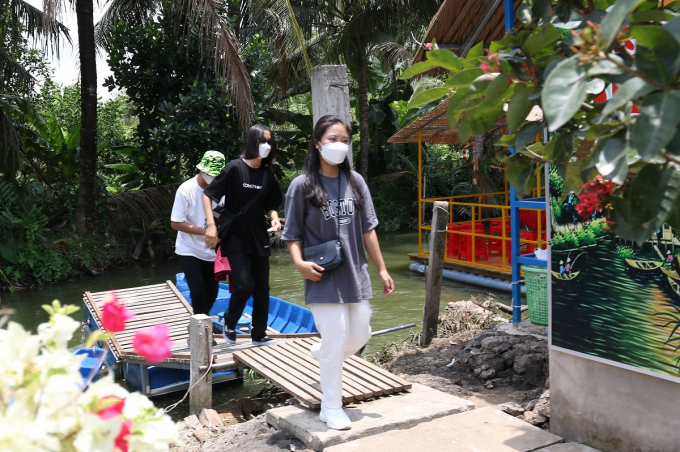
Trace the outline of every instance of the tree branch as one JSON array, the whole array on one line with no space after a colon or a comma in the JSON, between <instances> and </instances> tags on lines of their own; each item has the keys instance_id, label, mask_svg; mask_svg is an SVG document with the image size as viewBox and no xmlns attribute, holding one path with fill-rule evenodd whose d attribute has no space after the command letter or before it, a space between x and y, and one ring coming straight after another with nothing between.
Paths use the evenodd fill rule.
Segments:
<instances>
[{"instance_id":1,"label":"tree branch","mask_svg":"<svg viewBox=\"0 0 680 452\"><path fill-rule=\"evenodd\" d=\"M661 152L660 155L665 158L669 161L676 164L676 165L680 165L680 160L672 156L665 152Z\"/></svg>"},{"instance_id":2,"label":"tree branch","mask_svg":"<svg viewBox=\"0 0 680 452\"><path fill-rule=\"evenodd\" d=\"M612 62L618 67L622 70L630 75L637 77L652 85L665 91L669 91L673 90L673 88L660 83L654 80L638 71L634 70L629 67L625 65L620 63L614 59L610 58L608 54L601 52L600 57L607 60Z\"/></svg>"}]
</instances>

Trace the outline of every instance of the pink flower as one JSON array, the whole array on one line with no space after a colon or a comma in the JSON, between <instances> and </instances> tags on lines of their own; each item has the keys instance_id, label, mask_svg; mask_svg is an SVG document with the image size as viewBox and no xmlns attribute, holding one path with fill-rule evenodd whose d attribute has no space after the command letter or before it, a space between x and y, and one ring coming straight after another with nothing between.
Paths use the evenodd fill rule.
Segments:
<instances>
[{"instance_id":1,"label":"pink flower","mask_svg":"<svg viewBox=\"0 0 680 452\"><path fill-rule=\"evenodd\" d=\"M115 292L111 291L105 298L105 303L102 314L102 323L107 332L111 333L122 332L125 328L125 322L136 315L130 311L124 306L120 304Z\"/></svg>"},{"instance_id":2,"label":"pink flower","mask_svg":"<svg viewBox=\"0 0 680 452\"><path fill-rule=\"evenodd\" d=\"M168 335L169 329L168 325L164 324L160 324L152 327L137 331L133 339L133 344L135 351L147 361L151 363L158 363L172 356L171 348L173 344Z\"/></svg>"},{"instance_id":3,"label":"pink flower","mask_svg":"<svg viewBox=\"0 0 680 452\"><path fill-rule=\"evenodd\" d=\"M480 64L480 68L484 71L485 74L488 74L491 70L491 65L488 63L484 61L483 60Z\"/></svg>"},{"instance_id":4,"label":"pink flower","mask_svg":"<svg viewBox=\"0 0 680 452\"><path fill-rule=\"evenodd\" d=\"M125 402L124 400L116 396L107 396L100 399L98 405L98 409L96 413L101 419L106 420L113 418L113 417L121 415Z\"/></svg>"},{"instance_id":5,"label":"pink flower","mask_svg":"<svg viewBox=\"0 0 680 452\"><path fill-rule=\"evenodd\" d=\"M134 421L128 420L122 423L121 429L118 435L115 440L115 448L123 452L128 452L128 441L127 437L131 435L131 427Z\"/></svg>"},{"instance_id":6,"label":"pink flower","mask_svg":"<svg viewBox=\"0 0 680 452\"><path fill-rule=\"evenodd\" d=\"M433 44L431 43L425 43L424 46L427 50L432 50L433 48Z\"/></svg>"}]
</instances>

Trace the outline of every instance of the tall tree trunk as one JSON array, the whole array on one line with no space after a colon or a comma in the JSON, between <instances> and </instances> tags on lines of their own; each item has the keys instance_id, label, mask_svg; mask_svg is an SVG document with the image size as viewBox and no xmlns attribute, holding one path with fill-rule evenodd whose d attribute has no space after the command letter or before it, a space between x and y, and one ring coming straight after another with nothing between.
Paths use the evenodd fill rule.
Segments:
<instances>
[{"instance_id":1,"label":"tall tree trunk","mask_svg":"<svg viewBox=\"0 0 680 452\"><path fill-rule=\"evenodd\" d=\"M367 65L365 52L359 46L358 57L358 71L357 76L358 80L359 96L358 100L359 104L360 138L360 173L367 182L368 178L369 131L368 118L367 80Z\"/></svg>"},{"instance_id":2,"label":"tall tree trunk","mask_svg":"<svg viewBox=\"0 0 680 452\"><path fill-rule=\"evenodd\" d=\"M96 184L97 162L96 136L97 124L97 84L96 61L94 34L93 0L76 0L76 7L81 78L81 118L79 182L75 220L76 230L80 233L90 232L94 230L96 217Z\"/></svg>"}]
</instances>

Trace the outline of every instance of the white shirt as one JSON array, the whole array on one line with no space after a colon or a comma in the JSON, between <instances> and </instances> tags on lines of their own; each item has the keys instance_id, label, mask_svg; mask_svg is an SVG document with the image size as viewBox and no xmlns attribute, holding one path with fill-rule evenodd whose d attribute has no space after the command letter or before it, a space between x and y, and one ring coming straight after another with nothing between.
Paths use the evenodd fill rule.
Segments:
<instances>
[{"instance_id":1,"label":"white shirt","mask_svg":"<svg viewBox=\"0 0 680 452\"><path fill-rule=\"evenodd\" d=\"M203 205L203 190L198 183L196 176L182 183L176 193L171 215L171 222L183 223L185 222L195 226L205 228L206 226L206 217ZM184 232L178 231L175 248L176 254L184 256L191 256L206 261L214 261L216 257L216 253L205 244L205 236L201 235L189 234ZM217 206L216 202L212 202L213 208Z\"/></svg>"}]
</instances>

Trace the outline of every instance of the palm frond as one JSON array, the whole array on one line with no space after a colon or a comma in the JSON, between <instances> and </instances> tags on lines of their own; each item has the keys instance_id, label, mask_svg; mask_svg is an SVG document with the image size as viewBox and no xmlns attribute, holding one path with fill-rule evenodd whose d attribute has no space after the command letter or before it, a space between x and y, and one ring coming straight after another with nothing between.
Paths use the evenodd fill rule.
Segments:
<instances>
[{"instance_id":1,"label":"palm frond","mask_svg":"<svg viewBox=\"0 0 680 452\"><path fill-rule=\"evenodd\" d=\"M8 8L10 16L10 24L21 24L25 29L25 33L36 42L40 40L43 44L43 50L54 54L58 57L63 37L70 45L72 42L68 28L59 21L58 19L62 10L62 4L61 0L44 0L44 12L37 8L22 0L0 0L0 10Z\"/></svg>"},{"instance_id":2,"label":"palm frond","mask_svg":"<svg viewBox=\"0 0 680 452\"><path fill-rule=\"evenodd\" d=\"M369 45L370 49L369 53L375 54L380 59L383 64L387 64L389 66L396 65L405 61L411 61L413 57L413 54L395 40L394 38L383 32L377 31L373 36Z\"/></svg>"},{"instance_id":3,"label":"palm frond","mask_svg":"<svg viewBox=\"0 0 680 452\"><path fill-rule=\"evenodd\" d=\"M288 92L290 85L294 86L309 83L312 74L308 71L308 65L304 63L305 58L310 58L310 64L313 66L323 63L326 58L327 38L326 34L320 34L313 37L305 43L304 48L294 48L287 52L282 52L272 63L265 73L269 80L276 85L280 87L283 92Z\"/></svg>"},{"instance_id":4,"label":"palm frond","mask_svg":"<svg viewBox=\"0 0 680 452\"><path fill-rule=\"evenodd\" d=\"M218 0L179 0L174 11L178 18L186 22L184 38L188 44L193 39L199 39L199 52L206 58L211 50L215 73L223 80L223 87L233 102L240 119L240 124L243 129L248 128L253 116L253 102L247 72L238 52L238 41L228 21L220 14L221 6ZM198 24L197 30L193 24Z\"/></svg>"},{"instance_id":5,"label":"palm frond","mask_svg":"<svg viewBox=\"0 0 680 452\"><path fill-rule=\"evenodd\" d=\"M173 204L175 194L179 184L167 185L126 192L109 196L107 200L107 209L109 217L109 224L114 225L117 230L123 231L133 227L147 224L150 225L156 222L168 221Z\"/></svg>"},{"instance_id":6,"label":"palm frond","mask_svg":"<svg viewBox=\"0 0 680 452\"><path fill-rule=\"evenodd\" d=\"M22 86L31 87L35 83L35 79L30 72L26 70L24 66L13 58L4 48L0 47L0 86L6 93L5 87L9 82L14 81Z\"/></svg>"},{"instance_id":7,"label":"palm frond","mask_svg":"<svg viewBox=\"0 0 680 452\"><path fill-rule=\"evenodd\" d=\"M23 168L20 150L23 148L23 140L16 128L15 124L11 117L6 114L0 102L0 174L11 174Z\"/></svg>"},{"instance_id":8,"label":"palm frond","mask_svg":"<svg viewBox=\"0 0 680 452\"><path fill-rule=\"evenodd\" d=\"M113 26L117 25L120 21L137 26L145 26L148 20L152 17L159 11L161 4L160 0L111 0L107 9L99 21L95 26L95 41L98 48L102 48L105 41L110 34Z\"/></svg>"}]
</instances>

